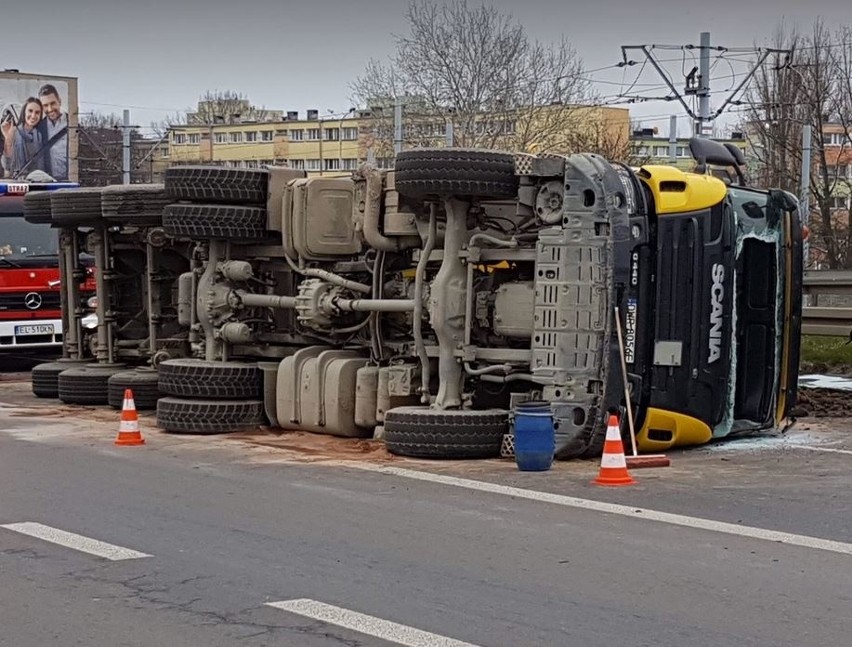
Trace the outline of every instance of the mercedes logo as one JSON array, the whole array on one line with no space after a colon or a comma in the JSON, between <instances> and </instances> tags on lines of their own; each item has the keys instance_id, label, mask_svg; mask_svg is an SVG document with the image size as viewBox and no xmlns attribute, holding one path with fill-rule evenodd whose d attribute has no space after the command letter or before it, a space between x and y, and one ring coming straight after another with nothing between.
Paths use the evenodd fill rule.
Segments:
<instances>
[{"instance_id":1,"label":"mercedes logo","mask_svg":"<svg viewBox=\"0 0 852 647\"><path fill-rule=\"evenodd\" d=\"M30 292L25 295L24 299L24 303L27 308L31 310L35 310L41 307L42 303L42 298L40 294L35 292Z\"/></svg>"}]
</instances>

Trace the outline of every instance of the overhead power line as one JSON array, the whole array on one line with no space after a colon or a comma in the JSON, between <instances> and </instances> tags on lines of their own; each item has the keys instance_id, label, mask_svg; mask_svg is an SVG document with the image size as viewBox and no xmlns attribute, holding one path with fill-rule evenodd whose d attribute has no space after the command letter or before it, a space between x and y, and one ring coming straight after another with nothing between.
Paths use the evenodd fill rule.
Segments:
<instances>
[{"instance_id":1,"label":"overhead power line","mask_svg":"<svg viewBox=\"0 0 852 647\"><path fill-rule=\"evenodd\" d=\"M700 44L669 45L649 44L622 46L622 57L626 64L629 60L627 52L637 50L641 52L646 62L650 63L665 83L671 94L663 97L624 97L629 101L634 102L655 100L666 101L678 101L695 123L695 133L700 136L706 136L713 121L724 112L763 64L770 54L786 54L789 60L792 50L776 48L732 48L710 45L710 32L702 32ZM739 77L731 64L731 89L724 91L727 95L716 110L712 111L710 105L710 96L711 70L730 52L744 53L749 52L755 54L755 59L750 62L750 69ZM667 50L680 49L682 53L681 61L684 87L682 91L662 65L663 61L656 56L654 50ZM693 65L689 72L685 71L686 52L699 51L698 65ZM697 111L686 102L688 97L698 101ZM710 65L711 52L718 52L714 66Z\"/></svg>"}]
</instances>

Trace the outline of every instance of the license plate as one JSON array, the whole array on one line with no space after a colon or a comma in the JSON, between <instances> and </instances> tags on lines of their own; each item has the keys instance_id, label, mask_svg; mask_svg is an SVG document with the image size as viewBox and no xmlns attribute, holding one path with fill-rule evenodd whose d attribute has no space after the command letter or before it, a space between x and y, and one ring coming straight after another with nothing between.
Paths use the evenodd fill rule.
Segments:
<instances>
[{"instance_id":1,"label":"license plate","mask_svg":"<svg viewBox=\"0 0 852 647\"><path fill-rule=\"evenodd\" d=\"M15 336L37 335L54 334L54 324L34 324L32 325L19 325L15 326Z\"/></svg>"},{"instance_id":2,"label":"license plate","mask_svg":"<svg viewBox=\"0 0 852 647\"><path fill-rule=\"evenodd\" d=\"M11 183L7 185L6 193L12 195L23 195L27 193L29 189L29 185L24 183Z\"/></svg>"},{"instance_id":3,"label":"license plate","mask_svg":"<svg viewBox=\"0 0 852 647\"><path fill-rule=\"evenodd\" d=\"M635 359L636 326L637 308L637 299L630 298L627 302L627 308L625 318L625 337L624 341L625 347L625 364L633 364Z\"/></svg>"}]
</instances>

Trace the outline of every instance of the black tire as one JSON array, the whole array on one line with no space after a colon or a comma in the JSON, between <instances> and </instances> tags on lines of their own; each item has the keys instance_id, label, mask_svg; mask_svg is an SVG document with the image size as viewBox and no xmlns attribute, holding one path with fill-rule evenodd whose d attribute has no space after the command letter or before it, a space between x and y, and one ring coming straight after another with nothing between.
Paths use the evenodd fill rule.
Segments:
<instances>
[{"instance_id":1,"label":"black tire","mask_svg":"<svg viewBox=\"0 0 852 647\"><path fill-rule=\"evenodd\" d=\"M267 199L268 175L267 170L253 170L234 169L212 166L181 166L168 168L165 177L165 185L168 196L174 201L185 201L246 204L265 204Z\"/></svg>"},{"instance_id":2,"label":"black tire","mask_svg":"<svg viewBox=\"0 0 852 647\"><path fill-rule=\"evenodd\" d=\"M55 226L69 226L95 224L102 220L101 196L102 187L95 188L77 188L61 189L49 192L51 201L51 223Z\"/></svg>"},{"instance_id":3,"label":"black tire","mask_svg":"<svg viewBox=\"0 0 852 647\"><path fill-rule=\"evenodd\" d=\"M25 221L34 224L49 224L52 222L51 215L51 200L49 191L34 191L25 195L23 202L23 211Z\"/></svg>"},{"instance_id":4,"label":"black tire","mask_svg":"<svg viewBox=\"0 0 852 647\"><path fill-rule=\"evenodd\" d=\"M514 158L511 154L488 150L451 148L422 148L398 153L395 162L395 188L403 196L418 199L455 196L498 199L516 197L518 188L518 177L515 173Z\"/></svg>"},{"instance_id":5,"label":"black tire","mask_svg":"<svg viewBox=\"0 0 852 647\"><path fill-rule=\"evenodd\" d=\"M36 397L57 399L58 397L58 382L59 374L68 369L83 366L93 360L81 360L63 359L53 362L49 362L40 364L34 367L31 372L32 387L33 393Z\"/></svg>"},{"instance_id":6,"label":"black tire","mask_svg":"<svg viewBox=\"0 0 852 647\"><path fill-rule=\"evenodd\" d=\"M111 367L96 365L68 369L59 374L58 381L58 396L61 401L67 404L94 405L108 405L108 381L111 376L122 371L124 367Z\"/></svg>"},{"instance_id":7,"label":"black tire","mask_svg":"<svg viewBox=\"0 0 852 647\"><path fill-rule=\"evenodd\" d=\"M164 229L171 237L195 239L222 238L253 239L264 238L266 234L266 209L261 207L216 205L212 204L170 204L165 207L162 220Z\"/></svg>"},{"instance_id":8,"label":"black tire","mask_svg":"<svg viewBox=\"0 0 852 647\"><path fill-rule=\"evenodd\" d=\"M173 359L162 362L159 366L159 389L162 393L173 396L190 398L229 399L250 399L262 397L262 373L256 364L235 362L209 361L194 359Z\"/></svg>"},{"instance_id":9,"label":"black tire","mask_svg":"<svg viewBox=\"0 0 852 647\"><path fill-rule=\"evenodd\" d=\"M111 376L108 380L108 404L115 409L121 409L123 405L125 390L130 389L133 395L134 405L137 410L155 410L157 401L162 395L158 387L158 374L156 370L148 369L138 369L136 370L122 371Z\"/></svg>"},{"instance_id":10,"label":"black tire","mask_svg":"<svg viewBox=\"0 0 852 647\"><path fill-rule=\"evenodd\" d=\"M139 184L137 185L118 185L108 186L103 189L101 202L103 218L108 221L129 225L142 226L157 226L161 223L163 210L169 201L166 196L164 184Z\"/></svg>"},{"instance_id":11,"label":"black tire","mask_svg":"<svg viewBox=\"0 0 852 647\"><path fill-rule=\"evenodd\" d=\"M164 397L157 402L157 425L167 431L176 433L199 434L217 434L245 430L262 424L263 404L260 400L229 401L197 400L187 400L178 398Z\"/></svg>"},{"instance_id":12,"label":"black tire","mask_svg":"<svg viewBox=\"0 0 852 647\"><path fill-rule=\"evenodd\" d=\"M499 457L504 434L509 431L508 412L500 409L477 410L433 410L423 407L399 407L386 411L384 425L386 446L389 452L396 455L419 458L454 459L467 459Z\"/></svg>"}]
</instances>

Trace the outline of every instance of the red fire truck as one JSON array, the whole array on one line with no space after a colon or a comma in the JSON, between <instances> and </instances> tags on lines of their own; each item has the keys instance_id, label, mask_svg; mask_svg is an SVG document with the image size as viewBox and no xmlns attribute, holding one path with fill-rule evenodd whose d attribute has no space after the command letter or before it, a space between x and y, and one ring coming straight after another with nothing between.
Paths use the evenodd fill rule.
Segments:
<instances>
[{"instance_id":1,"label":"red fire truck","mask_svg":"<svg viewBox=\"0 0 852 647\"><path fill-rule=\"evenodd\" d=\"M61 302L61 285L58 246L58 232L47 224L34 224L25 220L23 210L24 197L28 192L77 187L76 183L60 182L54 183L0 182L0 353L33 354L38 351L61 352L63 333ZM89 277L83 291L93 293L94 282Z\"/></svg>"}]
</instances>

